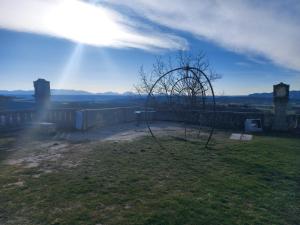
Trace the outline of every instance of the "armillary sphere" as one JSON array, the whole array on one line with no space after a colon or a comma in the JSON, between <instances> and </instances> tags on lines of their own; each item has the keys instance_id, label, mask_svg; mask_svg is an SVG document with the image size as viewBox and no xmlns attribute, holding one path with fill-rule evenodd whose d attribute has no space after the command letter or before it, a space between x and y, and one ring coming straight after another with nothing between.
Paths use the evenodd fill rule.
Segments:
<instances>
[{"instance_id":1,"label":"armillary sphere","mask_svg":"<svg viewBox=\"0 0 300 225\"><path fill-rule=\"evenodd\" d=\"M201 70L195 67L186 66L173 69L160 76L151 87L147 96L145 111L146 115L145 116L147 126L152 137L162 146L162 144L157 137L158 133L165 135L168 131L172 131L172 136L180 137L185 140L196 139L204 140L205 147L207 147L212 138L215 126L216 107L214 91L209 77ZM179 125L180 129L170 129L165 126L157 126L158 121L161 125L163 123L171 123Z\"/></svg>"}]
</instances>

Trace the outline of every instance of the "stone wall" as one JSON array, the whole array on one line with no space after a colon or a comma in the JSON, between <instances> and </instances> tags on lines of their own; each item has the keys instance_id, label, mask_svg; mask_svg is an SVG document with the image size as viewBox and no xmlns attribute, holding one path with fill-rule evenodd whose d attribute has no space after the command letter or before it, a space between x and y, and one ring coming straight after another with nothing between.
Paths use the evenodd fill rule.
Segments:
<instances>
[{"instance_id":1,"label":"stone wall","mask_svg":"<svg viewBox=\"0 0 300 225\"><path fill-rule=\"evenodd\" d=\"M222 111L215 111L215 122L214 119L214 111L181 111L176 112L169 110L161 110L156 112L153 119L157 121L173 121L193 123L197 123L199 120L199 124L205 126L212 126L214 122L216 128L229 129L244 130L244 123L246 119L261 119L263 128L266 131L271 130L274 119L274 114L270 113L256 112L244 112ZM287 119L289 127L289 130L300 130L300 115L295 114L293 115L288 115Z\"/></svg>"},{"instance_id":2,"label":"stone wall","mask_svg":"<svg viewBox=\"0 0 300 225\"><path fill-rule=\"evenodd\" d=\"M55 123L57 128L61 128L70 129L74 128L75 115L75 111L71 109L61 109L57 110L51 110L43 111L38 113L37 111L33 110L28 110L6 111L0 111L0 131L6 131L10 130L21 129L31 125L35 123L43 121Z\"/></svg>"},{"instance_id":3,"label":"stone wall","mask_svg":"<svg viewBox=\"0 0 300 225\"><path fill-rule=\"evenodd\" d=\"M215 122L215 128L237 129L239 130L244 128L245 119L262 119L262 124L266 127L271 126L267 123L270 123L268 119L266 119L267 115L263 113L255 112L243 112L221 111L216 111L215 113L216 117L214 122L214 112L212 111L186 111L176 112L168 110L161 111L157 111L154 118L155 120L164 121L173 121L193 123L197 123L199 120L199 124L205 126L212 126Z\"/></svg>"},{"instance_id":4,"label":"stone wall","mask_svg":"<svg viewBox=\"0 0 300 225\"><path fill-rule=\"evenodd\" d=\"M54 123L58 129L76 129L85 130L94 127L98 126L98 127L111 125L120 123L131 122L135 121L136 119L134 111L140 109L136 107L119 107L117 108L93 109L89 109L81 110L77 111L73 109L67 109L51 110L43 111L39 113L33 110L5 111L0 111L0 131L5 131L25 128L26 127L39 122L47 122ZM77 128L78 122L81 122L80 126ZM77 120L81 117L81 121Z\"/></svg>"},{"instance_id":5,"label":"stone wall","mask_svg":"<svg viewBox=\"0 0 300 225\"><path fill-rule=\"evenodd\" d=\"M287 116L287 120L289 128L289 130L294 130L294 129L299 132L300 132L300 114L295 114L293 115L289 115Z\"/></svg>"},{"instance_id":6,"label":"stone wall","mask_svg":"<svg viewBox=\"0 0 300 225\"><path fill-rule=\"evenodd\" d=\"M22 110L18 111L0 111L0 130L5 130L17 128L23 126L27 123L29 123L33 121L35 116L35 112L31 110Z\"/></svg>"},{"instance_id":7,"label":"stone wall","mask_svg":"<svg viewBox=\"0 0 300 225\"><path fill-rule=\"evenodd\" d=\"M129 122L133 122L136 120L136 116L134 112L140 108L136 107L119 107L117 108L93 109L87 109L79 111L77 111L76 119L75 123L76 125L76 129L83 130L85 130L94 127L102 127L116 124Z\"/></svg>"},{"instance_id":8,"label":"stone wall","mask_svg":"<svg viewBox=\"0 0 300 225\"><path fill-rule=\"evenodd\" d=\"M23 128L27 126L28 124L40 121L55 123L57 128L68 129L74 129L85 130L94 127L102 127L120 123L135 122L137 118L135 112L135 111L142 110L138 107L120 107L116 108L92 109L79 110L79 111L72 109L48 110L45 114L37 114L37 112L32 110L12 111L0 111L0 131L4 131ZM261 119L264 131L271 129L273 119L273 114L267 113L251 112L216 111L215 127L217 128L243 130L245 119ZM152 119L158 121L172 121L196 123L196 121L200 121L200 124L204 126L212 126L213 122L213 111L194 111L176 112L169 110L153 111L151 114ZM294 115L287 116L290 130L300 130L300 115ZM140 115L140 118L144 118L146 115Z\"/></svg>"}]
</instances>

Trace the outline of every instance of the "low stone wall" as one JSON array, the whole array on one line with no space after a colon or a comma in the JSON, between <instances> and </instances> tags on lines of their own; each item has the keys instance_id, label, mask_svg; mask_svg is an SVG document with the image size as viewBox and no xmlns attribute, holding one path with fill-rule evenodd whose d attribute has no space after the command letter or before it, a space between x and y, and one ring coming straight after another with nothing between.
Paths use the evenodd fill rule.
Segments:
<instances>
[{"instance_id":1,"label":"low stone wall","mask_svg":"<svg viewBox=\"0 0 300 225\"><path fill-rule=\"evenodd\" d=\"M93 109L88 109L77 111L73 109L68 109L48 110L44 115L33 110L11 111L0 111L0 131L4 131L23 128L32 123L41 121L55 123L57 128L68 129L74 129L85 130L94 127L101 127L128 122L135 122L137 118L135 111L140 111L139 119L145 119L145 111L141 111L140 107L119 107L117 108ZM273 115L269 113L249 112L216 111L215 126L216 128L244 130L244 123L246 119L261 119L264 131L272 128ZM196 123L199 121L200 125L207 126L212 126L213 122L213 111L188 111L176 112L169 110L161 110L159 111L150 111L151 119L158 121L172 121ZM291 130L296 130L300 131L300 115L289 115L287 119Z\"/></svg>"},{"instance_id":2,"label":"low stone wall","mask_svg":"<svg viewBox=\"0 0 300 225\"><path fill-rule=\"evenodd\" d=\"M288 121L289 127L290 129L294 129L299 132L300 132L300 114L297 114L293 115L289 115L287 119Z\"/></svg>"},{"instance_id":3,"label":"low stone wall","mask_svg":"<svg viewBox=\"0 0 300 225\"><path fill-rule=\"evenodd\" d=\"M140 108L136 107L119 107L117 108L93 109L87 109L79 111L76 112L76 129L81 130L85 130L94 127L100 127L117 124L120 123L130 122L134 122L136 120L136 116L134 112Z\"/></svg>"},{"instance_id":4,"label":"low stone wall","mask_svg":"<svg viewBox=\"0 0 300 225\"><path fill-rule=\"evenodd\" d=\"M98 127L110 125L127 122L131 122L136 120L136 116L134 112L140 108L134 107L119 107L117 108L93 109L88 109L77 111L73 109L67 109L49 110L37 113L39 112L34 110L4 111L0 111L0 131L5 131L25 128L31 124L39 122L47 122L54 123L58 129L75 129L85 130L94 127L98 126Z\"/></svg>"},{"instance_id":5,"label":"low stone wall","mask_svg":"<svg viewBox=\"0 0 300 225\"><path fill-rule=\"evenodd\" d=\"M57 128L62 129L60 128L67 129L74 129L74 127L76 116L76 111L73 109L62 109L60 110L51 110L46 113L45 121L52 123L55 123Z\"/></svg>"},{"instance_id":6,"label":"low stone wall","mask_svg":"<svg viewBox=\"0 0 300 225\"><path fill-rule=\"evenodd\" d=\"M176 112L168 110L163 110L155 112L154 120L165 121L173 121L193 123L198 123L204 126L212 126L214 122L216 128L237 129L244 129L244 123L246 119L261 119L262 123L265 128L270 126L270 122L266 114L262 113L254 112L243 112L221 111L215 111L215 121L214 118L214 111L195 111L197 110L189 111L180 111Z\"/></svg>"},{"instance_id":7,"label":"low stone wall","mask_svg":"<svg viewBox=\"0 0 300 225\"><path fill-rule=\"evenodd\" d=\"M35 117L35 112L31 110L23 110L21 111L0 111L0 130L12 129L15 128L20 127L25 125L23 124L29 123L33 121Z\"/></svg>"},{"instance_id":8,"label":"low stone wall","mask_svg":"<svg viewBox=\"0 0 300 225\"><path fill-rule=\"evenodd\" d=\"M48 122L55 123L57 128L65 128L70 129L74 128L75 120L75 110L69 109L60 109L58 110L49 110L42 112L38 112L34 110L29 110L7 111L0 111L0 131L5 131L9 130L20 129L30 125L30 124L43 121L44 122Z\"/></svg>"},{"instance_id":9,"label":"low stone wall","mask_svg":"<svg viewBox=\"0 0 300 225\"><path fill-rule=\"evenodd\" d=\"M157 121L173 121L193 123L199 124L205 126L212 126L215 122L215 128L244 130L244 123L246 119L261 119L263 128L266 132L267 131L272 129L272 124L275 116L271 113L255 112L244 112L222 111L215 111L215 121L214 118L214 111L178 111L164 110L160 110L155 112L153 119ZM296 130L300 131L300 114L295 114L293 115L288 115L287 118L288 126L290 131Z\"/></svg>"}]
</instances>

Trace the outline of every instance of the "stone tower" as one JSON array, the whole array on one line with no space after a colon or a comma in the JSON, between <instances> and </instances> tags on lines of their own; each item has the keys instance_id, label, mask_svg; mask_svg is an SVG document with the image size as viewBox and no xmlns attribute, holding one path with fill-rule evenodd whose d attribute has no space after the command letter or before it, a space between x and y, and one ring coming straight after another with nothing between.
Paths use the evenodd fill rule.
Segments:
<instances>
[{"instance_id":1,"label":"stone tower","mask_svg":"<svg viewBox=\"0 0 300 225\"><path fill-rule=\"evenodd\" d=\"M275 114L272 129L276 131L287 131L288 129L287 113L287 109L289 98L289 85L283 83L279 83L279 84L273 86L273 94L274 110Z\"/></svg>"},{"instance_id":2,"label":"stone tower","mask_svg":"<svg viewBox=\"0 0 300 225\"><path fill-rule=\"evenodd\" d=\"M44 108L49 106L50 100L50 82L45 80L46 79L39 79L35 81L34 82L34 87L35 91L34 95L36 103L38 108Z\"/></svg>"}]
</instances>

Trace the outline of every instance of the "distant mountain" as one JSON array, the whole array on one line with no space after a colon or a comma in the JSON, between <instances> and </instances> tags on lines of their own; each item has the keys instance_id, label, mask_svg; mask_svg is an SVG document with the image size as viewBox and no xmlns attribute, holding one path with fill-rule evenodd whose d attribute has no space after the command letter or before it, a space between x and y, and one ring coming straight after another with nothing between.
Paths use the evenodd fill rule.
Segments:
<instances>
[{"instance_id":1,"label":"distant mountain","mask_svg":"<svg viewBox=\"0 0 300 225\"><path fill-rule=\"evenodd\" d=\"M252 93L254 94L249 94L248 97L261 98L269 98L273 97L273 93Z\"/></svg>"},{"instance_id":2,"label":"distant mountain","mask_svg":"<svg viewBox=\"0 0 300 225\"><path fill-rule=\"evenodd\" d=\"M86 91L76 90L58 89L51 89L51 94L54 95L92 95L94 94ZM32 90L14 90L10 91L6 90L0 90L0 95L10 96L27 95L33 95L34 93L34 91Z\"/></svg>"},{"instance_id":3,"label":"distant mountain","mask_svg":"<svg viewBox=\"0 0 300 225\"><path fill-rule=\"evenodd\" d=\"M51 89L51 94L54 95L93 95L93 93L85 91L80 90L76 90L60 89Z\"/></svg>"},{"instance_id":4,"label":"distant mountain","mask_svg":"<svg viewBox=\"0 0 300 225\"><path fill-rule=\"evenodd\" d=\"M273 98L273 93L256 93L248 95L248 97L259 98ZM300 99L300 91L290 91L290 99Z\"/></svg>"},{"instance_id":5,"label":"distant mountain","mask_svg":"<svg viewBox=\"0 0 300 225\"><path fill-rule=\"evenodd\" d=\"M105 92L93 93L85 91L79 90L60 89L51 89L51 95L103 95L110 96L123 95L128 96L137 95L133 92L125 92L121 94L122 93L114 92ZM14 90L10 91L6 90L0 90L0 95L7 96L12 96L29 95L33 96L34 95L34 91L32 90Z\"/></svg>"},{"instance_id":6,"label":"distant mountain","mask_svg":"<svg viewBox=\"0 0 300 225\"><path fill-rule=\"evenodd\" d=\"M33 95L33 91L31 90L15 90L11 91L5 90L0 90L0 95L8 96L23 95Z\"/></svg>"},{"instance_id":7,"label":"distant mountain","mask_svg":"<svg viewBox=\"0 0 300 225\"><path fill-rule=\"evenodd\" d=\"M125 92L121 95L129 96L133 96L138 94L133 92L128 91L126 92Z\"/></svg>"},{"instance_id":8,"label":"distant mountain","mask_svg":"<svg viewBox=\"0 0 300 225\"><path fill-rule=\"evenodd\" d=\"M94 95L119 95L121 94L117 92L113 92L109 91L110 92L105 92L97 93Z\"/></svg>"}]
</instances>

